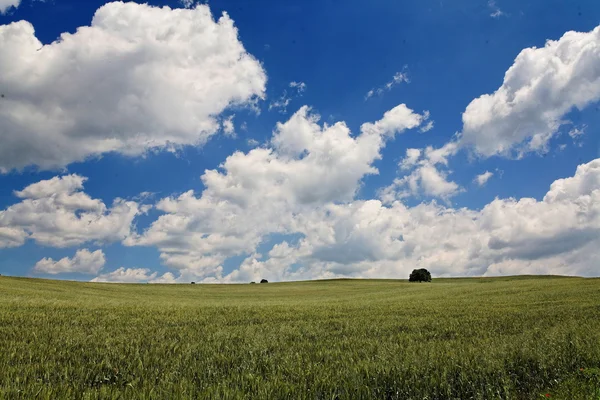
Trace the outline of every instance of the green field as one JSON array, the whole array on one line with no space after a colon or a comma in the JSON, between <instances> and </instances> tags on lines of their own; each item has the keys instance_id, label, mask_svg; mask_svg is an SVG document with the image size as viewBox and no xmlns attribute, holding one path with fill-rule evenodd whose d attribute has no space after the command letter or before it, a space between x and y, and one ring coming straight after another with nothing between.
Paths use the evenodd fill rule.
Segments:
<instances>
[{"instance_id":1,"label":"green field","mask_svg":"<svg viewBox=\"0 0 600 400\"><path fill-rule=\"evenodd\" d=\"M351 280L249 285L127 285L66 282L0 277L0 399L163 399L196 398L273 399L544 399L600 399L600 279L537 277L474 279L438 279L429 284L379 280Z\"/></svg>"}]
</instances>

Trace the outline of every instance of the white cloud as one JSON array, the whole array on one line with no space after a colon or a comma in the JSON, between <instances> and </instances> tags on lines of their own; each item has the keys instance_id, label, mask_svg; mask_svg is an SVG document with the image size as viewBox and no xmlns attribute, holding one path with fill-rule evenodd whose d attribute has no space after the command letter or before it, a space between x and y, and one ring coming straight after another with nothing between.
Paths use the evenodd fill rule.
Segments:
<instances>
[{"instance_id":1,"label":"white cloud","mask_svg":"<svg viewBox=\"0 0 600 400\"><path fill-rule=\"evenodd\" d=\"M23 229L19 228L15 228L7 226L0 226L0 249L4 248L19 247L23 245L28 235Z\"/></svg>"},{"instance_id":2,"label":"white cloud","mask_svg":"<svg viewBox=\"0 0 600 400\"><path fill-rule=\"evenodd\" d=\"M273 110L274 109L278 109L280 113L284 114L287 113L287 108L290 103L292 99L288 96L287 91L284 91L284 92L280 98L270 103L269 107L269 111Z\"/></svg>"},{"instance_id":3,"label":"white cloud","mask_svg":"<svg viewBox=\"0 0 600 400\"><path fill-rule=\"evenodd\" d=\"M0 0L0 15L4 14L12 8L16 8L20 5L21 1L22 0Z\"/></svg>"},{"instance_id":4,"label":"white cloud","mask_svg":"<svg viewBox=\"0 0 600 400\"><path fill-rule=\"evenodd\" d=\"M158 246L164 264L177 272L177 281L230 282L255 280L261 278L280 280L345 277L406 277L413 268L425 267L438 276L451 276L511 273L520 268L541 273L597 274L600 243L600 159L580 166L573 177L555 181L543 199L496 199L480 210L458 209L432 202L409 207L399 201L401 190L447 199L463 189L448 179L448 159L460 150L460 142L452 141L439 148L409 149L399 169L409 172L402 185L393 185L384 201L355 199L363 177L379 172L373 165L388 139L405 130L417 128L426 122L426 114L420 115L401 105L389 111L378 122L362 124L359 135L353 135L343 122L319 125L319 118L304 106L286 122L278 124L268 147L233 153L221 166L221 170L206 171L202 178L206 190L198 197L190 191L176 198L165 198L155 206L164 213L142 234L128 237L126 245ZM256 253L259 244L279 235L297 238L282 240L264 256ZM247 255L238 269L226 275L222 266L227 257Z\"/></svg>"},{"instance_id":5,"label":"white cloud","mask_svg":"<svg viewBox=\"0 0 600 400\"><path fill-rule=\"evenodd\" d=\"M372 89L368 91L364 99L367 100L375 95L380 96L386 91L390 91L393 87L402 83L410 83L406 66L403 71L395 73L391 80L381 87Z\"/></svg>"},{"instance_id":6,"label":"white cloud","mask_svg":"<svg viewBox=\"0 0 600 400\"><path fill-rule=\"evenodd\" d=\"M167 272L160 276L148 281L149 283L162 284L168 284L181 283L181 281L176 278L173 273L169 272Z\"/></svg>"},{"instance_id":7,"label":"white cloud","mask_svg":"<svg viewBox=\"0 0 600 400\"><path fill-rule=\"evenodd\" d=\"M497 6L495 0L489 0L488 2L488 6L491 11L491 12L490 16L493 18L498 18L506 14Z\"/></svg>"},{"instance_id":8,"label":"white cloud","mask_svg":"<svg viewBox=\"0 0 600 400\"><path fill-rule=\"evenodd\" d=\"M448 164L448 158L455 155L459 149L457 143L453 141L450 141L440 148L433 148L432 146L428 146L425 150L425 158L431 163L435 165L440 164L447 166Z\"/></svg>"},{"instance_id":9,"label":"white cloud","mask_svg":"<svg viewBox=\"0 0 600 400\"><path fill-rule=\"evenodd\" d=\"M526 48L518 55L510 69L506 72L502 86L492 94L486 94L472 101L463 114L462 146L472 146L476 153L485 157L496 155L510 156L515 154L519 156L532 151L545 151L551 138L556 135L561 125L567 122L564 118L572 108L582 109L600 99L600 69L596 67L600 62L600 26L589 32L567 32L558 40L550 40L541 48Z\"/></svg>"},{"instance_id":10,"label":"white cloud","mask_svg":"<svg viewBox=\"0 0 600 400\"><path fill-rule=\"evenodd\" d=\"M58 177L54 177L48 180L43 180L29 185L21 191L14 191L14 193L18 198L36 200L64 194L68 195L83 189L83 183L88 179L75 174ZM93 209L99 206L99 201L93 201L85 207Z\"/></svg>"},{"instance_id":11,"label":"white cloud","mask_svg":"<svg viewBox=\"0 0 600 400\"><path fill-rule=\"evenodd\" d=\"M196 3L196 1L192 0L180 0L180 3L186 8L192 8Z\"/></svg>"},{"instance_id":12,"label":"white cloud","mask_svg":"<svg viewBox=\"0 0 600 400\"><path fill-rule=\"evenodd\" d=\"M598 191L600 188L600 158L586 164L580 165L577 169L575 176L570 178L559 179L552 183L549 191L544 198L544 202L551 203L558 203L566 201L574 201L580 198L588 197L585 200L591 200L593 196L600 195Z\"/></svg>"},{"instance_id":13,"label":"white cloud","mask_svg":"<svg viewBox=\"0 0 600 400\"><path fill-rule=\"evenodd\" d=\"M306 84L303 82L299 82L293 81L289 83L289 87L292 91L292 93L288 93L288 90L284 90L280 98L276 100L271 102L269 106L269 111L276 109L282 114L287 114L287 108L293 99L293 97L301 97L306 89Z\"/></svg>"},{"instance_id":14,"label":"white cloud","mask_svg":"<svg viewBox=\"0 0 600 400\"><path fill-rule=\"evenodd\" d=\"M572 128L568 133L569 136L574 140L580 137L585 134L585 131L587 127L586 125L583 126L578 128L576 127Z\"/></svg>"},{"instance_id":15,"label":"white cloud","mask_svg":"<svg viewBox=\"0 0 600 400\"><path fill-rule=\"evenodd\" d=\"M478 184L480 187L485 185L488 181L490 179L494 176L494 173L493 173L489 171L485 171L485 172L475 177L474 182Z\"/></svg>"},{"instance_id":16,"label":"white cloud","mask_svg":"<svg viewBox=\"0 0 600 400\"><path fill-rule=\"evenodd\" d=\"M587 125L583 125L580 127L573 127L568 133L568 134L572 139L575 145L582 147L583 145L582 138L584 134L585 134L587 129Z\"/></svg>"},{"instance_id":17,"label":"white cloud","mask_svg":"<svg viewBox=\"0 0 600 400\"><path fill-rule=\"evenodd\" d=\"M100 200L93 198L81 191L86 178L78 175L66 175L35 183L14 194L22 200L0 211L0 247L13 247L22 245L27 237L42 245L58 247L76 246L88 242L104 243L122 240L129 235L132 223L135 217L146 209L133 202L117 198L110 209Z\"/></svg>"},{"instance_id":18,"label":"white cloud","mask_svg":"<svg viewBox=\"0 0 600 400\"><path fill-rule=\"evenodd\" d=\"M459 148L455 142L450 142L437 150L430 146L424 150L418 149L407 149L406 156L399 164L400 171L405 171L413 169L411 173L397 179L390 185L381 189L379 195L384 204L390 204L397 200L401 200L410 196L414 196L418 197L422 195L440 198L447 202L451 198L464 190L457 183L448 180L448 172L439 169L441 166L448 167L448 157L455 155Z\"/></svg>"},{"instance_id":19,"label":"white cloud","mask_svg":"<svg viewBox=\"0 0 600 400\"><path fill-rule=\"evenodd\" d=\"M542 199L496 199L479 210L451 208L449 199L464 189L449 179L448 159L467 145L483 156L520 154L545 149L572 107L583 108L600 97L599 43L600 27L589 33L571 32L540 49L524 49L507 72L502 86L493 94L474 99L463 114L463 133L440 148L408 149L398 168L406 174L381 192L381 200L355 200L365 176L379 173L374 165L387 141L408 129L427 130L434 125L426 111L421 116L402 104L385 113L381 120L363 124L358 135L353 135L345 123L326 124L306 106L274 130L272 139L261 148L231 154L219 168L202 174L205 190L198 196L193 191L160 200L155 207L164 213L142 233L131 233L134 218L147 209L135 202L116 199L111 208L83 192L84 176L69 175L41 181L14 193L21 201L0 212L0 248L20 246L29 238L43 245L65 247L90 242L122 241L129 246L157 246L162 262L176 272L161 275L146 268L122 268L96 277L93 282L231 282L263 279L278 280L347 277L406 277L413 268L428 268L437 276L484 275L523 273L599 274L600 250L600 159L579 166L574 176L556 180ZM181 28L170 10L132 4L112 3L99 10L92 24L39 51L49 53L48 63L40 63L38 54L16 59L0 54L0 71L13 71L14 64L26 64L38 72L37 78L28 75L7 92L10 114L0 110L0 122L9 121L9 148L25 149L37 165L51 167L103 151L81 150L74 132L85 132L85 143L96 140L118 141L117 151L133 154L155 146L130 142L128 134L136 130L151 139L156 133L137 129L163 119L175 124L166 113L151 114L151 121L132 119L132 115L116 115L114 122L132 129L103 136L92 118L89 132L82 119L68 119L61 113L89 115L69 102L87 91L74 84L89 76L77 71L72 87L65 84L69 57L114 54L124 63L129 49L138 50L151 59L158 53L174 54L174 49L161 47L166 40L172 45L184 43L172 38ZM227 16L215 25L204 5L192 10L181 10L184 22L198 37L186 30L182 38L204 40L194 29L205 25L217 39L238 43L223 52L209 46L200 51L200 63L213 64L215 56L245 77L223 83L230 90L214 113L185 115L197 122L207 123L210 130L194 130L210 136L222 124L224 132L233 130L233 115L224 119L219 115L231 102L244 104L263 94L265 75L258 63L245 53ZM102 268L98 252L78 251L73 258L40 260L35 270L51 273ZM20 50L38 44L31 27L24 22L0 27L0 49L10 49L18 57ZM27 84L44 94L59 87L51 78L61 81L68 91L55 110L44 99L12 100L13 93L23 94ZM30 136L26 127L40 127L40 137L60 133L56 149L43 140L38 149L28 150ZM410 207L399 201L408 195L439 197L446 205L433 201ZM256 253L258 246L281 235L296 237L279 242L265 255ZM226 275L222 265L228 257L246 255L239 268ZM175 28L166 31L147 21L163 16ZM109 82L111 88L139 89L136 82ZM94 67L90 57L86 65L94 70L94 77L111 71L111 66ZM191 130L163 143L185 144ZM408 78L398 75L380 90L388 90ZM120 38L122 47L101 41L95 36ZM481 186L495 174L488 171L474 179ZM301 82L290 82L289 87L301 94L306 86ZM175 96L173 88L157 85L154 90ZM154 69L133 56L134 67ZM25 166L9 159L1 169ZM568 132L572 138L580 137L584 128ZM133 14L143 17L139 24L131 24ZM117 98L105 95L104 106ZM140 41L129 43L132 32ZM119 19L111 11L124 11ZM32 116L31 120L14 116Z\"/></svg>"},{"instance_id":20,"label":"white cloud","mask_svg":"<svg viewBox=\"0 0 600 400\"><path fill-rule=\"evenodd\" d=\"M298 221L298 231L304 235L297 245L291 246L285 242L275 247L266 259L254 254L244 261L239 269L226 276L216 276L217 281L246 281L262 277L278 280L348 277L381 278L406 278L413 268L427 268L437 276L472 276L528 273L597 276L600 255L600 158L578 168L574 177L555 181L542 201L531 199L495 199L480 211L443 207L435 203L423 204L410 208L397 201L387 208L377 201L355 201L345 204L327 204L305 213Z\"/></svg>"},{"instance_id":21,"label":"white cloud","mask_svg":"<svg viewBox=\"0 0 600 400\"><path fill-rule=\"evenodd\" d=\"M422 151L423 150L419 149L410 148L406 150L406 157L402 160L400 164L399 164L402 170L410 169L415 166L417 165L417 163L421 157L422 153Z\"/></svg>"},{"instance_id":22,"label":"white cloud","mask_svg":"<svg viewBox=\"0 0 600 400\"><path fill-rule=\"evenodd\" d=\"M428 121L419 131L422 133L428 132L434 128L434 121Z\"/></svg>"},{"instance_id":23,"label":"white cloud","mask_svg":"<svg viewBox=\"0 0 600 400\"><path fill-rule=\"evenodd\" d=\"M253 147L255 147L259 145L260 144L258 140L252 138L248 138L247 141L248 146Z\"/></svg>"},{"instance_id":24,"label":"white cloud","mask_svg":"<svg viewBox=\"0 0 600 400\"><path fill-rule=\"evenodd\" d=\"M306 89L306 85L304 82L300 82L292 81L289 85L290 88L294 88L296 89L298 94L303 94Z\"/></svg>"},{"instance_id":25,"label":"white cloud","mask_svg":"<svg viewBox=\"0 0 600 400\"><path fill-rule=\"evenodd\" d=\"M50 258L44 258L36 263L34 270L36 272L45 273L54 275L64 273L72 273L97 274L104 266L106 261L105 256L102 250L98 250L91 252L85 248L81 250L78 250L73 258L65 257L58 261L55 261Z\"/></svg>"},{"instance_id":26,"label":"white cloud","mask_svg":"<svg viewBox=\"0 0 600 400\"><path fill-rule=\"evenodd\" d=\"M395 179L392 185L384 188L380 191L380 197L384 204L390 204L397 200L401 200L411 196L419 197L422 195L440 198L447 202L452 197L464 191L459 185L452 181L448 180L447 173L438 169L435 165L425 162L410 174L403 177Z\"/></svg>"},{"instance_id":27,"label":"white cloud","mask_svg":"<svg viewBox=\"0 0 600 400\"><path fill-rule=\"evenodd\" d=\"M222 124L223 126L223 131L225 135L230 137L234 137L236 136L234 123L233 122L235 115L230 115L230 116L223 120Z\"/></svg>"},{"instance_id":28,"label":"white cloud","mask_svg":"<svg viewBox=\"0 0 600 400\"><path fill-rule=\"evenodd\" d=\"M156 278L157 276L157 272L152 272L148 269L141 268L137 269L126 269L123 267L106 274L100 275L90 281L93 282L99 282L122 283L138 283L147 282Z\"/></svg>"},{"instance_id":29,"label":"white cloud","mask_svg":"<svg viewBox=\"0 0 600 400\"><path fill-rule=\"evenodd\" d=\"M429 118L429 112L425 111L422 115L416 114L404 104L402 104L384 113L384 115L382 119L374 123L366 123L361 126L361 131L368 134L381 135L390 137L407 129L411 129L419 126Z\"/></svg>"},{"instance_id":30,"label":"white cloud","mask_svg":"<svg viewBox=\"0 0 600 400\"><path fill-rule=\"evenodd\" d=\"M422 189L426 195L443 198L448 198L457 194L461 191L460 187L454 182L448 181L445 173L439 171L434 165L426 164L419 168L418 170L421 182Z\"/></svg>"},{"instance_id":31,"label":"white cloud","mask_svg":"<svg viewBox=\"0 0 600 400\"><path fill-rule=\"evenodd\" d=\"M305 212L324 204L351 201L359 188L361 179L366 175L379 173L372 163L381 157L380 152L386 141L396 134L419 126L425 118L413 112L403 104L385 113L382 119L374 123L363 123L360 135L353 137L344 122L319 125L319 116L311 113L309 107L303 107L285 123L278 123L269 147L253 149L247 153L235 152L221 166L222 171L206 171L202 178L205 188L201 196L197 198L191 190L176 198L165 198L155 206L166 214L160 217L141 236L129 238L125 243L131 245L157 246L161 252L161 258L166 265L181 271L184 276L215 277L222 273L221 264L229 257L242 254L252 254L266 234L296 232Z\"/></svg>"},{"instance_id":32,"label":"white cloud","mask_svg":"<svg viewBox=\"0 0 600 400\"><path fill-rule=\"evenodd\" d=\"M145 268L126 268L122 267L106 274L102 274L91 280L91 282L112 283L148 283L167 284L178 283L178 281L172 273L168 272L160 276L159 276L157 272L153 272L149 269Z\"/></svg>"},{"instance_id":33,"label":"white cloud","mask_svg":"<svg viewBox=\"0 0 600 400\"><path fill-rule=\"evenodd\" d=\"M254 253L243 261L239 268L224 277L221 273L213 277L205 278L204 282L246 282L255 281L257 282L266 277L270 280L279 281L293 278L290 270L291 266L302 258L310 255L307 247L299 248L290 245L285 241L275 245L269 252L266 260L261 260L262 255ZM300 276L296 271L295 275Z\"/></svg>"},{"instance_id":34,"label":"white cloud","mask_svg":"<svg viewBox=\"0 0 600 400\"><path fill-rule=\"evenodd\" d=\"M0 171L34 165L44 168L54 168L112 151L130 155L139 155L152 148L175 148L182 145L197 145L206 142L219 128L218 115L230 106L253 105L257 99L264 97L266 75L260 63L244 50L232 21L226 13L215 22L207 5L199 5L192 9L176 9L152 7L144 4L112 2L97 9L90 27L81 27L73 34L65 33L55 42L45 46L35 37L33 25L25 21L0 26L0 86L4 95L0 109Z\"/></svg>"}]
</instances>

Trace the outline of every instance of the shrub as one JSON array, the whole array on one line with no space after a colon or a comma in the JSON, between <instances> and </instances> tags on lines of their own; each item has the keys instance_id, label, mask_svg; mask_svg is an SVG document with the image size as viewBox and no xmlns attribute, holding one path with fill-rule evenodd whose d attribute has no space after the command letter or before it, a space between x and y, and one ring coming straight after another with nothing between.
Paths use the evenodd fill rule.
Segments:
<instances>
[{"instance_id":1,"label":"shrub","mask_svg":"<svg viewBox=\"0 0 600 400\"><path fill-rule=\"evenodd\" d=\"M262 284L263 283L268 283L268 280L264 279L262 279L260 283Z\"/></svg>"},{"instance_id":2,"label":"shrub","mask_svg":"<svg viewBox=\"0 0 600 400\"><path fill-rule=\"evenodd\" d=\"M409 277L409 282L431 282L432 280L431 275L429 271L425 269L416 269L414 270L413 270Z\"/></svg>"}]
</instances>

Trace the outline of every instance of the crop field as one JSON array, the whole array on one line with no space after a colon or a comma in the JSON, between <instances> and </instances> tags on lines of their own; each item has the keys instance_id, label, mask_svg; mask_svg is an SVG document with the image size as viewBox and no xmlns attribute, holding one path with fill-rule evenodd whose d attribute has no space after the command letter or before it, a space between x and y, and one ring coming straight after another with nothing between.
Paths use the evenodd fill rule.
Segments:
<instances>
[{"instance_id":1,"label":"crop field","mask_svg":"<svg viewBox=\"0 0 600 400\"><path fill-rule=\"evenodd\" d=\"M600 399L600 279L545 277L438 279L426 284L387 280L350 280L244 285L133 285L66 282L0 277L0 399L431 399Z\"/></svg>"}]
</instances>

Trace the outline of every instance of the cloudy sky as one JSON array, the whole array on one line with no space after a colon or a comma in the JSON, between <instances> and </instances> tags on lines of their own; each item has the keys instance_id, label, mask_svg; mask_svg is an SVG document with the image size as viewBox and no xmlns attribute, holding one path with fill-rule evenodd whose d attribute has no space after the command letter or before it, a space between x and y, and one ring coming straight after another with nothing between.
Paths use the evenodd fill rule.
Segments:
<instances>
[{"instance_id":1,"label":"cloudy sky","mask_svg":"<svg viewBox=\"0 0 600 400\"><path fill-rule=\"evenodd\" d=\"M0 273L4 275L119 282L248 282L265 278L275 281L345 277L406 278L413 268L428 268L434 276L485 276L524 274L600 275L600 3L594 0L365 1L345 0L274 1L210 0L209 4L186 1L115 2L67 0L0 0Z\"/></svg>"}]
</instances>

